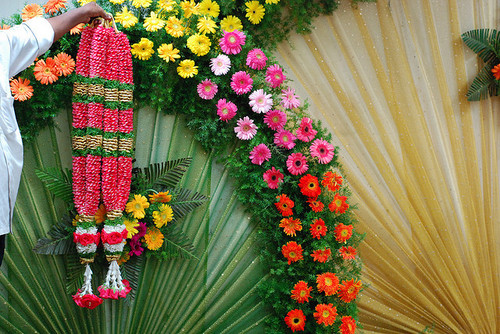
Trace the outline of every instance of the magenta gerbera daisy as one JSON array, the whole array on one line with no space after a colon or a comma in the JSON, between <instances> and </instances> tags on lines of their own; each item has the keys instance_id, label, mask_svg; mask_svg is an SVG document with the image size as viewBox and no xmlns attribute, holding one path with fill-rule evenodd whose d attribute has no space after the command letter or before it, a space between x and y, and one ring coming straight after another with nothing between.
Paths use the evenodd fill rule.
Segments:
<instances>
[{"instance_id":1,"label":"magenta gerbera daisy","mask_svg":"<svg viewBox=\"0 0 500 334\"><path fill-rule=\"evenodd\" d=\"M257 70L262 70L266 65L267 58L263 51L257 48L250 51L247 56L246 64L251 68Z\"/></svg>"},{"instance_id":2,"label":"magenta gerbera daisy","mask_svg":"<svg viewBox=\"0 0 500 334\"><path fill-rule=\"evenodd\" d=\"M300 127L297 129L296 134L297 138L302 141L307 142L311 141L315 136L318 132L313 128L312 123L312 119L308 118L309 117L305 117L301 119Z\"/></svg>"},{"instance_id":3,"label":"magenta gerbera daisy","mask_svg":"<svg viewBox=\"0 0 500 334\"><path fill-rule=\"evenodd\" d=\"M275 167L272 167L272 168L268 170L263 174L263 178L267 185L270 189L277 189L280 183L282 183L284 175L281 173L279 169L275 169Z\"/></svg>"},{"instance_id":4,"label":"magenta gerbera daisy","mask_svg":"<svg viewBox=\"0 0 500 334\"><path fill-rule=\"evenodd\" d=\"M229 70L231 67L231 63L230 59L227 55L221 54L216 57L211 59L210 62L210 66L211 70L214 74L218 76L227 74Z\"/></svg>"},{"instance_id":5,"label":"magenta gerbera daisy","mask_svg":"<svg viewBox=\"0 0 500 334\"><path fill-rule=\"evenodd\" d=\"M254 124L253 120L251 119L247 116L246 116L242 119L238 119L237 121L237 125L234 129L236 136L240 139L244 140L248 140L252 139L255 135L257 131L258 127Z\"/></svg>"},{"instance_id":6,"label":"magenta gerbera daisy","mask_svg":"<svg viewBox=\"0 0 500 334\"><path fill-rule=\"evenodd\" d=\"M295 146L295 142L294 142L296 138L291 132L283 129L280 129L275 133L274 138L274 143L279 147L283 147L287 149L291 149Z\"/></svg>"},{"instance_id":7,"label":"magenta gerbera daisy","mask_svg":"<svg viewBox=\"0 0 500 334\"><path fill-rule=\"evenodd\" d=\"M254 149L250 152L249 159L250 157L252 163L255 164L261 165L264 161L268 161L271 157L271 152L267 146L265 144L261 143L253 148Z\"/></svg>"},{"instance_id":8,"label":"magenta gerbera daisy","mask_svg":"<svg viewBox=\"0 0 500 334\"><path fill-rule=\"evenodd\" d=\"M232 89L234 90L236 94L241 95L247 93L252 89L253 81L249 74L244 71L240 71L233 74L231 84L230 84Z\"/></svg>"},{"instance_id":9,"label":"magenta gerbera daisy","mask_svg":"<svg viewBox=\"0 0 500 334\"><path fill-rule=\"evenodd\" d=\"M264 122L270 129L274 130L278 130L283 128L286 123L287 119L287 114L280 110L269 110L271 111L267 112L264 118Z\"/></svg>"},{"instance_id":10,"label":"magenta gerbera daisy","mask_svg":"<svg viewBox=\"0 0 500 334\"><path fill-rule=\"evenodd\" d=\"M223 52L227 54L237 54L242 51L242 47L245 43L246 37L244 33L235 29L234 31L230 32L224 32L223 37L219 40L219 44Z\"/></svg>"},{"instance_id":11,"label":"magenta gerbera daisy","mask_svg":"<svg viewBox=\"0 0 500 334\"><path fill-rule=\"evenodd\" d=\"M217 103L217 113L220 118L220 120L228 122L231 119L236 115L237 107L235 104L229 101L226 101L226 99L220 99Z\"/></svg>"},{"instance_id":12,"label":"magenta gerbera daisy","mask_svg":"<svg viewBox=\"0 0 500 334\"><path fill-rule=\"evenodd\" d=\"M281 67L276 64L271 66L266 70L266 80L270 85L273 88L279 87L284 81L286 78Z\"/></svg>"},{"instance_id":13,"label":"magenta gerbera daisy","mask_svg":"<svg viewBox=\"0 0 500 334\"><path fill-rule=\"evenodd\" d=\"M197 87L197 91L200 97L207 100L213 99L218 90L218 86L209 79L206 79L199 83Z\"/></svg>"},{"instance_id":14,"label":"magenta gerbera daisy","mask_svg":"<svg viewBox=\"0 0 500 334\"><path fill-rule=\"evenodd\" d=\"M272 94L267 94L262 90L264 89L258 89L250 94L249 98L250 100L249 104L252 108L253 111L257 113L266 113L271 109L273 102L272 98Z\"/></svg>"},{"instance_id":15,"label":"magenta gerbera daisy","mask_svg":"<svg viewBox=\"0 0 500 334\"><path fill-rule=\"evenodd\" d=\"M299 175L304 173L308 170L308 166L307 161L305 157L302 153L293 153L288 156L286 163L287 167L287 168L290 173L294 175Z\"/></svg>"},{"instance_id":16,"label":"magenta gerbera daisy","mask_svg":"<svg viewBox=\"0 0 500 334\"><path fill-rule=\"evenodd\" d=\"M328 142L322 139L316 139L312 144L310 147L310 152L312 157L317 157L319 161L321 164L325 164L329 163L332 159L334 155L334 151L335 149L333 145L332 145Z\"/></svg>"},{"instance_id":17,"label":"magenta gerbera daisy","mask_svg":"<svg viewBox=\"0 0 500 334\"><path fill-rule=\"evenodd\" d=\"M281 104L286 108L291 109L300 106L300 100L299 100L297 95L295 95L295 89L289 87L288 89L284 90L282 90L282 100Z\"/></svg>"}]
</instances>

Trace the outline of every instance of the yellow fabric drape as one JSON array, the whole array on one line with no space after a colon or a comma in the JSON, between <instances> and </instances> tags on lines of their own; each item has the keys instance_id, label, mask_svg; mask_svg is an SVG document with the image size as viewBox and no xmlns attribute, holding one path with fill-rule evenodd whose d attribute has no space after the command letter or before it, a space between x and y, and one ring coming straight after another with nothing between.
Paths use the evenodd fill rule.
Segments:
<instances>
[{"instance_id":1,"label":"yellow fabric drape","mask_svg":"<svg viewBox=\"0 0 500 334\"><path fill-rule=\"evenodd\" d=\"M332 16L317 18L312 34L293 36L279 47L276 54L300 95L309 100L313 117L321 120L334 136L333 143L341 148L341 158L353 195L352 201L358 204L359 230L368 234L360 251L364 262L364 281L369 284L359 300L361 321L366 333L415 333L433 325L435 333L500 333L500 299L499 272L500 246L499 189L500 97L471 103L465 99L466 90L482 65L477 56L463 44L460 35L473 28L497 28L500 5L495 1L378 0L378 3L363 3L354 8L345 0Z\"/></svg>"}]
</instances>

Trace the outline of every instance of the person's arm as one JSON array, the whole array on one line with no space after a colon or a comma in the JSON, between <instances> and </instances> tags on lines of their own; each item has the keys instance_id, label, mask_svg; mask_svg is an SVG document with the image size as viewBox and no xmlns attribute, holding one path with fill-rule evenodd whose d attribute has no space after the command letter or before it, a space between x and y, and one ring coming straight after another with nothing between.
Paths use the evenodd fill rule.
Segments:
<instances>
[{"instance_id":1,"label":"person's arm","mask_svg":"<svg viewBox=\"0 0 500 334\"><path fill-rule=\"evenodd\" d=\"M95 2L91 2L83 6L69 11L60 15L47 19L51 25L54 31L54 42L61 38L61 37L71 29L80 23L88 23L92 18L97 17L101 17L108 20L111 20L111 16L108 14L99 6Z\"/></svg>"}]
</instances>

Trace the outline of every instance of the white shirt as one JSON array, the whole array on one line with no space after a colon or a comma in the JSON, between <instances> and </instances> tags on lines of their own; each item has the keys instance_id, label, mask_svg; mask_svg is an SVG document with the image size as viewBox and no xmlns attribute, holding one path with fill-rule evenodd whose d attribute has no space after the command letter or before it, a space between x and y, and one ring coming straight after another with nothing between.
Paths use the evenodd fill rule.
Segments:
<instances>
[{"instance_id":1,"label":"white shirt","mask_svg":"<svg viewBox=\"0 0 500 334\"><path fill-rule=\"evenodd\" d=\"M17 74L32 64L36 57L46 52L52 44L54 36L53 28L47 20L42 18L35 18L22 24L0 32L0 235L10 233L14 206L18 191L23 163L23 146L13 107L13 98L10 90L9 79Z\"/></svg>"}]
</instances>

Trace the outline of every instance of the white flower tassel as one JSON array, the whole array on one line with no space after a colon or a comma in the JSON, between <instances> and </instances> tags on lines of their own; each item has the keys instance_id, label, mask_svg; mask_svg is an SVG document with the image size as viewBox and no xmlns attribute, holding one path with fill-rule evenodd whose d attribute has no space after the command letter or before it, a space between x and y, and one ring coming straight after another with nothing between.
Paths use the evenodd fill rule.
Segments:
<instances>
[{"instance_id":1,"label":"white flower tassel","mask_svg":"<svg viewBox=\"0 0 500 334\"><path fill-rule=\"evenodd\" d=\"M98 287L100 293L100 297L103 298L117 299L120 297L124 299L131 289L127 280L122 279L119 266L117 262L114 259L110 264L106 277L105 283Z\"/></svg>"},{"instance_id":2,"label":"white flower tassel","mask_svg":"<svg viewBox=\"0 0 500 334\"><path fill-rule=\"evenodd\" d=\"M78 289L77 294L73 295L73 299L78 306L87 308L92 309L96 307L102 303L102 299L94 295L92 291L91 279L92 277L92 271L89 264L87 262L86 269L84 275L84 283L81 289Z\"/></svg>"}]
</instances>

